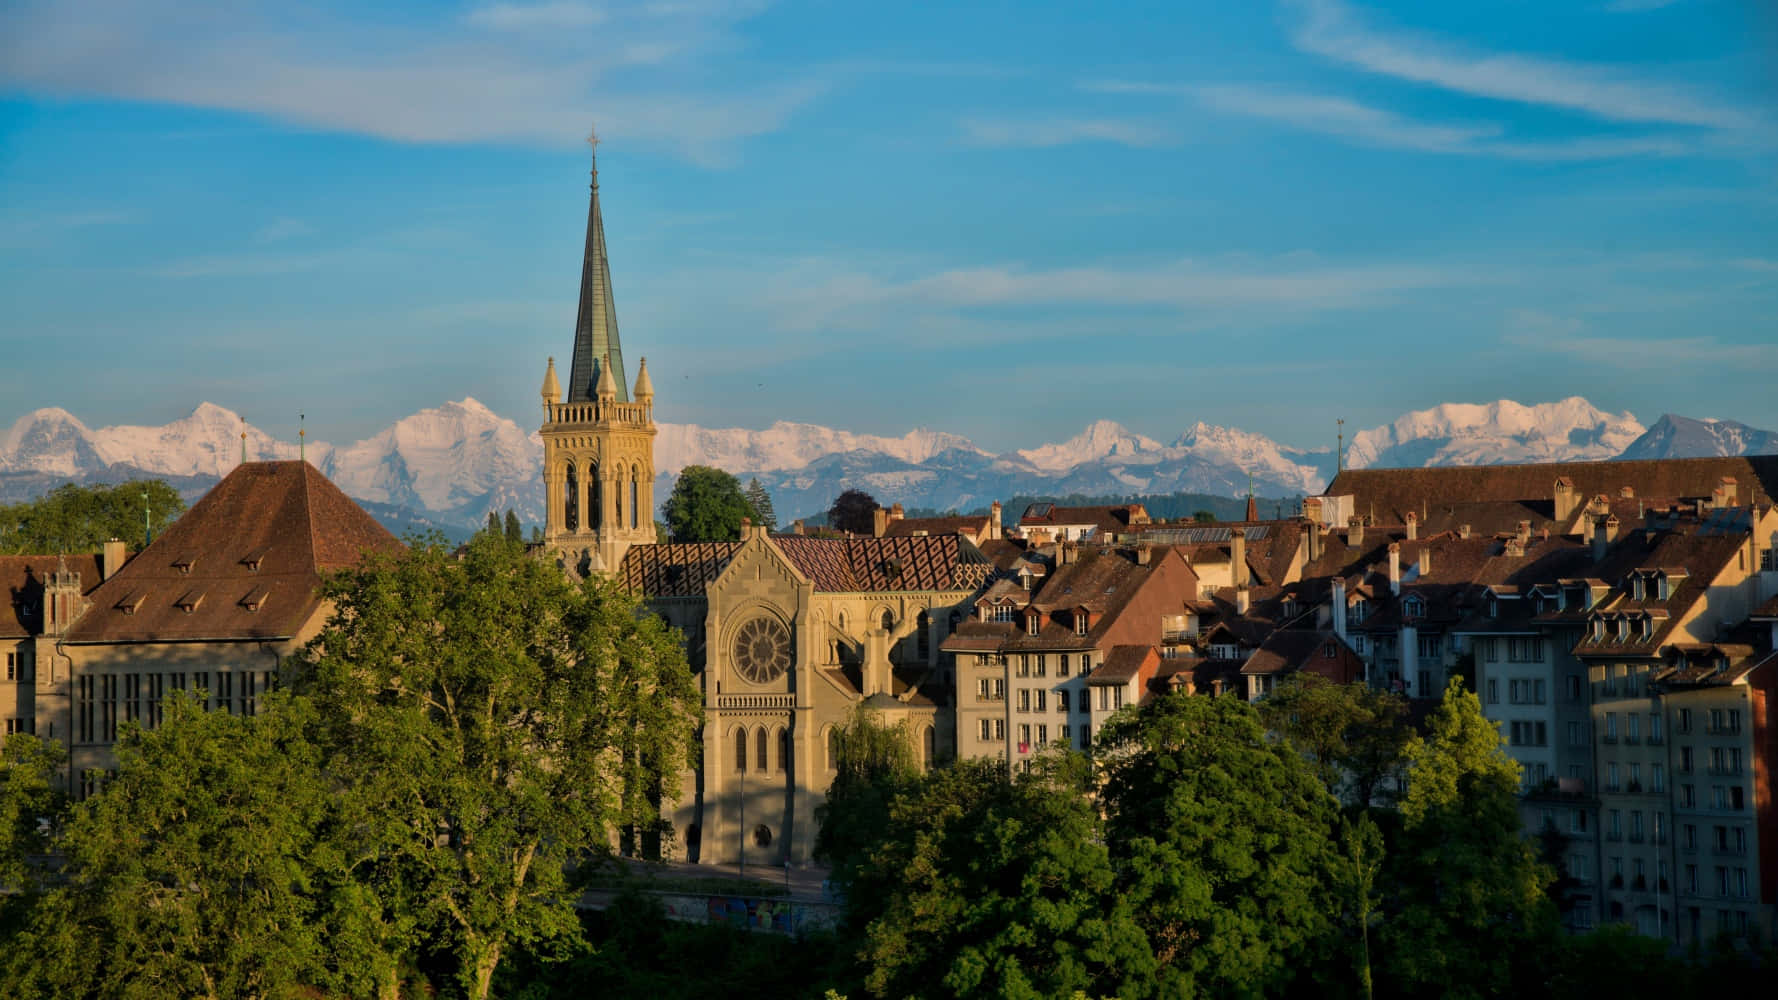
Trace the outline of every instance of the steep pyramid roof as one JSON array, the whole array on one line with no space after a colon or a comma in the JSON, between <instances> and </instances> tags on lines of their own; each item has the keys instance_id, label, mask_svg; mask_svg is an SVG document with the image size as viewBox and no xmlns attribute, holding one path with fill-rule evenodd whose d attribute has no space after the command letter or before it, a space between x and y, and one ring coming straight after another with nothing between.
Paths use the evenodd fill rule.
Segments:
<instances>
[{"instance_id":1,"label":"steep pyramid roof","mask_svg":"<svg viewBox=\"0 0 1778 1000\"><path fill-rule=\"evenodd\" d=\"M69 630L67 641L78 643L266 639L293 636L319 607L318 587L323 573L355 565L366 551L398 552L402 544L316 469L302 461L251 462L238 466L147 548L89 594L90 610Z\"/></svg>"},{"instance_id":2,"label":"steep pyramid roof","mask_svg":"<svg viewBox=\"0 0 1778 1000\"><path fill-rule=\"evenodd\" d=\"M611 368L618 402L630 402L628 384L625 377L602 218L595 156L593 161L591 191L575 337L566 402L589 402L595 400L602 367L608 363Z\"/></svg>"}]
</instances>

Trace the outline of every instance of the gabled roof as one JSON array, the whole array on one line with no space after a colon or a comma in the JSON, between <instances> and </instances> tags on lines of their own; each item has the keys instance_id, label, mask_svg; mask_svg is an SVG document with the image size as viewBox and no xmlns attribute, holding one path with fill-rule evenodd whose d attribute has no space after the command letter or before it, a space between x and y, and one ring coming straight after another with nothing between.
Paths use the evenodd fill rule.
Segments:
<instances>
[{"instance_id":1,"label":"gabled roof","mask_svg":"<svg viewBox=\"0 0 1778 1000\"><path fill-rule=\"evenodd\" d=\"M1363 661L1331 630L1309 629L1280 629L1271 633L1240 669L1240 673L1248 675L1285 674L1308 671L1342 683L1351 680L1354 673L1362 673Z\"/></svg>"},{"instance_id":2,"label":"gabled roof","mask_svg":"<svg viewBox=\"0 0 1778 1000\"><path fill-rule=\"evenodd\" d=\"M1146 519L1147 515L1142 505L1132 504L1101 506L1065 507L1045 502L1031 503L1020 517L1021 526L1041 527L1059 525L1092 525L1096 531L1113 532L1120 531L1132 524Z\"/></svg>"},{"instance_id":3,"label":"gabled roof","mask_svg":"<svg viewBox=\"0 0 1778 1000\"><path fill-rule=\"evenodd\" d=\"M1086 680L1087 684L1092 685L1125 683L1137 677L1145 663L1152 659L1159 661L1159 654L1152 646L1131 644L1113 645L1107 652L1104 661L1093 670Z\"/></svg>"},{"instance_id":4,"label":"gabled roof","mask_svg":"<svg viewBox=\"0 0 1778 1000\"><path fill-rule=\"evenodd\" d=\"M63 556L22 555L18 556L0 556L0 597L7 602L0 610L0 639L16 639L42 634L44 617L43 604L44 585L49 575L57 571ZM65 556L67 569L79 574L82 590L88 593L100 583L99 558L94 555Z\"/></svg>"},{"instance_id":5,"label":"gabled roof","mask_svg":"<svg viewBox=\"0 0 1778 1000\"><path fill-rule=\"evenodd\" d=\"M916 518L891 518L885 528L885 537L914 536L920 534L933 535L965 533L973 538L986 535L991 523L989 515L984 514L971 516L951 516Z\"/></svg>"},{"instance_id":6,"label":"gabled roof","mask_svg":"<svg viewBox=\"0 0 1778 1000\"><path fill-rule=\"evenodd\" d=\"M237 467L149 546L90 594L91 609L68 630L68 642L90 643L281 638L294 635L318 609L322 574L356 565L365 552L399 552L401 543L316 469L302 461L245 463Z\"/></svg>"},{"instance_id":7,"label":"gabled roof","mask_svg":"<svg viewBox=\"0 0 1778 1000\"><path fill-rule=\"evenodd\" d=\"M822 592L972 591L987 580L992 565L972 543L957 534L902 537L869 538L861 537L821 538L793 535L773 535L769 541ZM626 552L619 574L626 586L649 597L701 597L744 544L740 542L634 545Z\"/></svg>"}]
</instances>

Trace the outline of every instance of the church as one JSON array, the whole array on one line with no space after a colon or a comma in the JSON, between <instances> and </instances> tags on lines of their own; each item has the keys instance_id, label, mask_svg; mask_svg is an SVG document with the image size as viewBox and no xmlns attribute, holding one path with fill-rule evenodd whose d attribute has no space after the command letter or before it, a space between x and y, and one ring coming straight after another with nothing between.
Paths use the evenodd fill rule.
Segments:
<instances>
[{"instance_id":1,"label":"church","mask_svg":"<svg viewBox=\"0 0 1778 1000\"><path fill-rule=\"evenodd\" d=\"M657 544L654 522L654 390L643 359L632 388L626 384L594 161L576 330L566 389L551 358L542 384L546 546L571 573L611 573L686 637L688 657L703 689L702 759L683 777L679 799L667 807L674 830L673 856L704 863L803 864L812 860L817 810L834 775L835 734L858 705L869 706L885 723L904 725L917 758L927 765L953 754L954 712L941 644L967 615L992 574L992 563L965 534L913 534L890 537L775 535L751 525L732 543Z\"/></svg>"}]
</instances>

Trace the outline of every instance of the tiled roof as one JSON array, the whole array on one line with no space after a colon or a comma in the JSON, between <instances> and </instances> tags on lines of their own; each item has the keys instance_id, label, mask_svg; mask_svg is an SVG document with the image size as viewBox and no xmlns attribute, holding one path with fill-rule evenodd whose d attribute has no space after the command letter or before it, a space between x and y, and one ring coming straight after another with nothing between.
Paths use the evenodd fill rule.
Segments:
<instances>
[{"instance_id":1,"label":"tiled roof","mask_svg":"<svg viewBox=\"0 0 1778 1000\"><path fill-rule=\"evenodd\" d=\"M250 462L237 467L149 546L90 594L91 609L68 631L68 641L86 643L291 637L317 611L322 573L354 565L366 551L400 552L401 543L306 461Z\"/></svg>"},{"instance_id":2,"label":"tiled roof","mask_svg":"<svg viewBox=\"0 0 1778 1000\"><path fill-rule=\"evenodd\" d=\"M1745 538L1728 535L1703 536L1658 532L1651 540L1647 531L1633 531L1615 541L1606 558L1591 571L1612 586L1612 590L1581 618L1605 617L1608 621L1604 639L1595 641L1589 629L1573 649L1574 655L1653 655L1667 640L1684 614L1705 597L1711 581L1745 544ZM1633 598L1624 583L1635 569L1657 569L1663 566L1683 566L1689 575L1677 583L1666 600ZM1650 634L1643 638L1634 627L1627 639L1617 639L1616 619L1650 618Z\"/></svg>"},{"instance_id":3,"label":"tiled roof","mask_svg":"<svg viewBox=\"0 0 1778 1000\"><path fill-rule=\"evenodd\" d=\"M973 537L985 534L990 522L987 515L919 518L899 518L889 520L885 530L885 537L895 537L914 536L919 533L933 535L965 533Z\"/></svg>"},{"instance_id":4,"label":"tiled roof","mask_svg":"<svg viewBox=\"0 0 1778 1000\"><path fill-rule=\"evenodd\" d=\"M1718 458L1552 463L1548 464L1345 470L1327 488L1326 495L1353 495L1355 510L1389 521L1401 521L1407 511L1440 505L1492 501L1540 500L1553 498L1556 478L1568 476L1582 502L1600 493L1616 498L1624 486L1643 497L1708 497L1723 476L1738 480L1738 503L1745 504L1756 498L1767 503L1778 490L1778 456L1741 456Z\"/></svg>"},{"instance_id":5,"label":"tiled roof","mask_svg":"<svg viewBox=\"0 0 1778 1000\"><path fill-rule=\"evenodd\" d=\"M1085 524L1094 526L1096 531L1113 532L1120 531L1147 514L1140 504L1102 506L1066 507L1047 504L1032 504L1021 517L1020 522L1022 526L1042 527L1052 525L1072 525ZM1032 510L1044 507L1048 509L1039 515Z\"/></svg>"},{"instance_id":6,"label":"tiled roof","mask_svg":"<svg viewBox=\"0 0 1778 1000\"><path fill-rule=\"evenodd\" d=\"M822 592L972 591L986 581L992 564L970 541L954 534L904 537L868 538L864 537L820 538L792 535L773 536L769 541ZM651 597L701 597L744 543L728 542L631 546L619 571L627 587Z\"/></svg>"},{"instance_id":7,"label":"tiled roof","mask_svg":"<svg viewBox=\"0 0 1778 1000\"><path fill-rule=\"evenodd\" d=\"M1145 661L1152 657L1159 657L1152 646L1119 644L1111 647L1102 663L1094 669L1087 679L1087 684L1101 684L1124 683L1136 677Z\"/></svg>"},{"instance_id":8,"label":"tiled roof","mask_svg":"<svg viewBox=\"0 0 1778 1000\"><path fill-rule=\"evenodd\" d=\"M1362 669L1361 660L1330 630L1300 629L1280 629L1271 633L1240 669L1242 674L1277 674L1292 673L1317 667L1320 659L1345 666L1356 664Z\"/></svg>"},{"instance_id":9,"label":"tiled roof","mask_svg":"<svg viewBox=\"0 0 1778 1000\"><path fill-rule=\"evenodd\" d=\"M0 587L5 587L6 607L0 607L0 639L14 639L41 634L43 630L43 597L44 581L57 570L61 556L0 556ZM66 568L79 574L82 590L89 592L99 585L100 579L99 558L94 555L66 556Z\"/></svg>"}]
</instances>

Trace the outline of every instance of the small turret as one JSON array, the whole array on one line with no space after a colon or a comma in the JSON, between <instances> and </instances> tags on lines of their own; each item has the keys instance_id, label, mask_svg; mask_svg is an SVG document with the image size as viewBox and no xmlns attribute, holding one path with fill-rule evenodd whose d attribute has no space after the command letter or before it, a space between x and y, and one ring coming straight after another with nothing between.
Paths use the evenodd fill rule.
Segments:
<instances>
[{"instance_id":1,"label":"small turret","mask_svg":"<svg viewBox=\"0 0 1778 1000\"><path fill-rule=\"evenodd\" d=\"M598 400L604 402L615 401L617 393L617 385L612 373L609 355L607 355L601 365L596 392Z\"/></svg>"},{"instance_id":2,"label":"small turret","mask_svg":"<svg viewBox=\"0 0 1778 1000\"><path fill-rule=\"evenodd\" d=\"M552 406L560 402L561 396L561 389L554 363L553 357L550 357L541 389L541 395L545 406Z\"/></svg>"},{"instance_id":3,"label":"small turret","mask_svg":"<svg viewBox=\"0 0 1778 1000\"><path fill-rule=\"evenodd\" d=\"M640 361L634 389L634 395L638 402L649 402L654 394L652 381L648 373L645 356Z\"/></svg>"}]
</instances>

